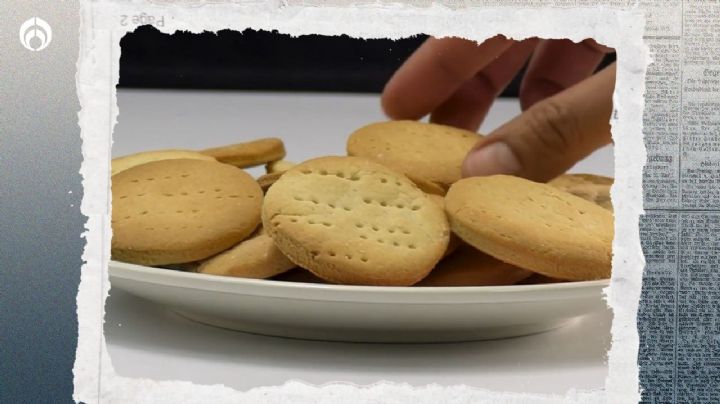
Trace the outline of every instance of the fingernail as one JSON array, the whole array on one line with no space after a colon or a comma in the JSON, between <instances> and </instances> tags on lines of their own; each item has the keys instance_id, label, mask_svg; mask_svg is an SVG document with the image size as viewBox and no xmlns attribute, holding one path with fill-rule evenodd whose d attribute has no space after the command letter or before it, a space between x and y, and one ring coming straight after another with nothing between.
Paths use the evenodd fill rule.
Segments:
<instances>
[{"instance_id":1,"label":"fingernail","mask_svg":"<svg viewBox=\"0 0 720 404\"><path fill-rule=\"evenodd\" d=\"M520 171L521 167L517 158L513 152L507 144L502 142L494 142L486 146L472 152L467 156L463 164L463 172L464 176L481 176L501 174L514 174Z\"/></svg>"}]
</instances>

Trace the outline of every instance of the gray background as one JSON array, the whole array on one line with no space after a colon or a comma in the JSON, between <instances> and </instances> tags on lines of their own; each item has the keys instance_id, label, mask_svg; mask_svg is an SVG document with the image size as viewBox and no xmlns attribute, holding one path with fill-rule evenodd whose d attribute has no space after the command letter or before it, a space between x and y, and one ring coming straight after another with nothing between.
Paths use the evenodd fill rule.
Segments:
<instances>
[{"instance_id":1,"label":"gray background","mask_svg":"<svg viewBox=\"0 0 720 404\"><path fill-rule=\"evenodd\" d=\"M84 219L80 212L82 190L79 170L81 162L80 132L76 117L80 107L76 93L75 78L78 53L79 5L77 1L4 1L0 6L0 306L0 403L72 402L74 357L77 339L76 298L84 242L82 238ZM40 17L49 23L53 31L52 43L42 51L32 52L21 46L18 29L30 17Z\"/></svg>"}]
</instances>

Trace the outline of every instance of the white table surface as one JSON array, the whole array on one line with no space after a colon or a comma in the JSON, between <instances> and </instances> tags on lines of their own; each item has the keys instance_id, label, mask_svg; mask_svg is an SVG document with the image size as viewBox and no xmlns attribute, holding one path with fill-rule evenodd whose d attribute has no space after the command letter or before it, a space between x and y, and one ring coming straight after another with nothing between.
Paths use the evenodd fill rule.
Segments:
<instances>
[{"instance_id":1,"label":"white table surface","mask_svg":"<svg viewBox=\"0 0 720 404\"><path fill-rule=\"evenodd\" d=\"M314 384L341 381L364 385L383 380L420 385L431 383L446 385L462 384L499 391L554 393L562 394L571 389L601 389L607 375L606 353L610 345L610 326L612 315L608 309L586 316L565 327L538 335L502 340L466 343L405 345L338 343L295 340L247 334L194 323L164 309L116 289L111 289L106 308L105 333L113 367L121 376L151 378L158 380L183 380L203 384L223 384L240 390L281 384L288 380L300 380ZM117 93L120 113L114 135L113 156L154 149L182 148L199 149L270 136L283 138L288 152L286 159L297 162L316 156L344 154L345 139L353 130L367 123L384 119L376 95L346 95L181 91L121 90ZM605 147L579 163L572 171L613 175L612 147ZM485 134L519 112L516 101L502 100L496 103L481 130ZM252 169L251 174L261 174L263 169Z\"/></svg>"}]
</instances>

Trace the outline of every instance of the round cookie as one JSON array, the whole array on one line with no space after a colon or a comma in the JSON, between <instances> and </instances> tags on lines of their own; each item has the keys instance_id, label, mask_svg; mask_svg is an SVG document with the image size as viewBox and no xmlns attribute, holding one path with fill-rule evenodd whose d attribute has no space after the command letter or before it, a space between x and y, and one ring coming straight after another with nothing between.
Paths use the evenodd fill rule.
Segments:
<instances>
[{"instance_id":1,"label":"round cookie","mask_svg":"<svg viewBox=\"0 0 720 404\"><path fill-rule=\"evenodd\" d=\"M430 181L417 177L413 178L410 178L422 191L432 195L440 196L441 197L445 195L447 191L447 186Z\"/></svg>"},{"instance_id":2,"label":"round cookie","mask_svg":"<svg viewBox=\"0 0 720 404\"><path fill-rule=\"evenodd\" d=\"M451 254L459 248L462 243L458 236L451 232L449 238L448 245L445 252L443 256L446 257ZM445 202L444 197L434 194L428 194L428 197L440 207L445 211Z\"/></svg>"},{"instance_id":3,"label":"round cookie","mask_svg":"<svg viewBox=\"0 0 720 404\"><path fill-rule=\"evenodd\" d=\"M282 176L285 172L297 164L287 161L283 160L279 160L266 164L266 171L267 173L257 178L259 184L264 192Z\"/></svg>"},{"instance_id":4,"label":"round cookie","mask_svg":"<svg viewBox=\"0 0 720 404\"><path fill-rule=\"evenodd\" d=\"M174 159L153 162L133 167L114 176L112 186L112 230L112 255L115 260L145 265L159 265L183 263L201 260L232 247L253 232L259 223L263 192L253 178L238 168L220 162L185 159Z\"/></svg>"},{"instance_id":5,"label":"round cookie","mask_svg":"<svg viewBox=\"0 0 720 404\"><path fill-rule=\"evenodd\" d=\"M412 121L389 121L371 124L361 128L350 135L347 144L348 155L364 157L376 161L403 173L412 180L423 184L422 188L427 192L438 194L440 189L444 192L447 187L462 178L461 170L462 164L467 154L475 144L484 137L476 133L448 126Z\"/></svg>"},{"instance_id":6,"label":"round cookie","mask_svg":"<svg viewBox=\"0 0 720 404\"><path fill-rule=\"evenodd\" d=\"M217 275L261 279L269 278L294 268L296 265L283 255L275 245L272 239L266 234L260 234L256 236L243 241L234 247L207 260L198 267L197 272Z\"/></svg>"},{"instance_id":7,"label":"round cookie","mask_svg":"<svg viewBox=\"0 0 720 404\"><path fill-rule=\"evenodd\" d=\"M571 280L588 280L609 278L611 273L612 243L614 232L613 215L602 207L546 184L537 183L513 176L497 175L496 176L467 178L457 182L450 189L446 197L446 209L453 231L465 241L476 248L505 262L555 278Z\"/></svg>"},{"instance_id":8,"label":"round cookie","mask_svg":"<svg viewBox=\"0 0 720 404\"><path fill-rule=\"evenodd\" d=\"M613 178L589 174L563 174L547 183L551 185L582 198L595 203L612 212L613 208L611 199L610 190L614 180Z\"/></svg>"},{"instance_id":9,"label":"round cookie","mask_svg":"<svg viewBox=\"0 0 720 404\"><path fill-rule=\"evenodd\" d=\"M498 260L466 244L449 256L443 259L426 277L415 286L490 286L511 285L531 276L534 273Z\"/></svg>"},{"instance_id":10,"label":"round cookie","mask_svg":"<svg viewBox=\"0 0 720 404\"><path fill-rule=\"evenodd\" d=\"M214 158L194 151L184 150L157 150L155 151L141 152L113 159L111 163L111 176L135 166L155 161L171 159L193 159L209 161L216 161Z\"/></svg>"},{"instance_id":11,"label":"round cookie","mask_svg":"<svg viewBox=\"0 0 720 404\"><path fill-rule=\"evenodd\" d=\"M594 185L611 186L614 182L614 178L592 174L564 174L555 178L547 183L562 188L566 188L575 186Z\"/></svg>"},{"instance_id":12,"label":"round cookie","mask_svg":"<svg viewBox=\"0 0 720 404\"><path fill-rule=\"evenodd\" d=\"M278 160L266 164L265 166L267 174L271 174L281 172L283 173L296 165L297 164L286 160Z\"/></svg>"},{"instance_id":13,"label":"round cookie","mask_svg":"<svg viewBox=\"0 0 720 404\"><path fill-rule=\"evenodd\" d=\"M257 181L262 190L265 192L285 173L283 172L275 172L273 173L265 174L259 177L258 177Z\"/></svg>"},{"instance_id":14,"label":"round cookie","mask_svg":"<svg viewBox=\"0 0 720 404\"><path fill-rule=\"evenodd\" d=\"M380 164L356 157L324 157L303 163L287 171L267 192L262 214L263 225L280 250L296 264L333 283L369 285L403 286L412 285L426 276L444 254L449 240L449 226L442 208L404 176Z\"/></svg>"},{"instance_id":15,"label":"round cookie","mask_svg":"<svg viewBox=\"0 0 720 404\"><path fill-rule=\"evenodd\" d=\"M277 138L264 138L257 140L203 150L201 153L210 156L223 163L230 164L240 168L245 168L268 163L284 158L286 153L283 142Z\"/></svg>"}]
</instances>

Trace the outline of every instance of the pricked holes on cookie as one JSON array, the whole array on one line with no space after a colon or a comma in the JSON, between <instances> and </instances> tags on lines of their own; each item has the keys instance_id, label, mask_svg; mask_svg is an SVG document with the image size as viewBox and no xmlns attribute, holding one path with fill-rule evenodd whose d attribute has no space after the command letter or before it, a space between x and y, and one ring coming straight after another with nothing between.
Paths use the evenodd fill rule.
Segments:
<instances>
[{"instance_id":1,"label":"pricked holes on cookie","mask_svg":"<svg viewBox=\"0 0 720 404\"><path fill-rule=\"evenodd\" d=\"M387 228L387 233L393 234L399 231L400 232L405 235L408 235L412 233L408 230L404 228L397 227ZM356 223L355 226L356 228L361 229L365 228L366 225L362 223ZM381 230L379 226L375 225L370 226L370 227L373 231L377 232ZM363 237L361 236L361 238L365 238Z\"/></svg>"},{"instance_id":2,"label":"pricked holes on cookie","mask_svg":"<svg viewBox=\"0 0 720 404\"><path fill-rule=\"evenodd\" d=\"M323 221L324 222L319 222L313 219L308 219L307 223L312 225L317 224L324 225L322 226L328 227L332 227L332 223Z\"/></svg>"},{"instance_id":3,"label":"pricked holes on cookie","mask_svg":"<svg viewBox=\"0 0 720 404\"><path fill-rule=\"evenodd\" d=\"M406 207L405 205L401 203L396 205L389 205L388 202L384 201L380 201L379 204L382 207L394 207L400 209L405 209ZM372 204L373 202L374 201L370 198L363 198L363 202L366 204ZM418 205L414 205L410 208L415 211L419 210L421 207Z\"/></svg>"},{"instance_id":4,"label":"pricked holes on cookie","mask_svg":"<svg viewBox=\"0 0 720 404\"><path fill-rule=\"evenodd\" d=\"M313 174L317 174L323 176L334 176L338 178L347 180L356 181L360 180L360 176L356 173L346 173L341 171L335 172L330 172L325 169L321 169L316 172L312 170L308 169L302 169L300 172L305 175Z\"/></svg>"}]
</instances>

